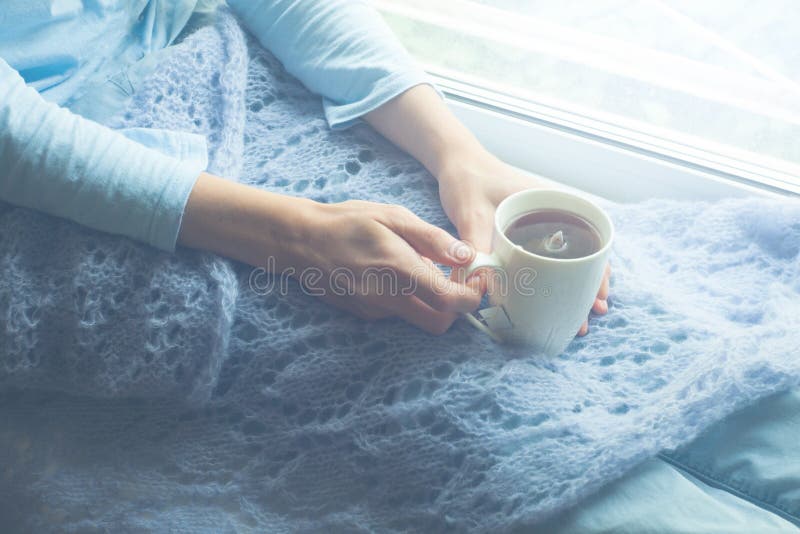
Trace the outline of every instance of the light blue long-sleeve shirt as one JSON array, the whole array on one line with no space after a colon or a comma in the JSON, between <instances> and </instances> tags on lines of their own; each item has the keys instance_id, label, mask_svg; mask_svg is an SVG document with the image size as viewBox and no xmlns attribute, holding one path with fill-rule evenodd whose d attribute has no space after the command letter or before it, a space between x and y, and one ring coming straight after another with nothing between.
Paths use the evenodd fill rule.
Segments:
<instances>
[{"instance_id":1,"label":"light blue long-sleeve shirt","mask_svg":"<svg viewBox=\"0 0 800 534\"><path fill-rule=\"evenodd\" d=\"M185 133L156 131L114 131L84 117L91 116L92 89L118 73L146 62L174 41L198 6L198 0L111 0L107 2L55 0L37 2L6 0L0 8L0 200L70 219L99 230L128 236L166 250L174 250L185 205L195 182L207 163L203 138ZM229 5L264 46L277 56L289 72L322 97L330 127L344 127L412 86L429 82L425 74L417 67L378 16L365 2L349 0L228 0Z\"/></svg>"}]
</instances>

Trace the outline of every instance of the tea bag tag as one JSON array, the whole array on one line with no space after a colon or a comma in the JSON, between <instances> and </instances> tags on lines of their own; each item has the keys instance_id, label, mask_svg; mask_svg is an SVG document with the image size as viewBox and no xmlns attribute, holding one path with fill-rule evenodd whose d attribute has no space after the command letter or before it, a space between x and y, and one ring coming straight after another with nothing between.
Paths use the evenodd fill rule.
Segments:
<instances>
[{"instance_id":1,"label":"tea bag tag","mask_svg":"<svg viewBox=\"0 0 800 534\"><path fill-rule=\"evenodd\" d=\"M563 251L566 248L567 244L564 236L563 231L559 230L547 238L544 245L545 250L549 252L555 253Z\"/></svg>"},{"instance_id":2,"label":"tea bag tag","mask_svg":"<svg viewBox=\"0 0 800 534\"><path fill-rule=\"evenodd\" d=\"M492 330L504 330L513 328L513 326L504 307L501 305L487 308L477 311L486 326Z\"/></svg>"}]
</instances>

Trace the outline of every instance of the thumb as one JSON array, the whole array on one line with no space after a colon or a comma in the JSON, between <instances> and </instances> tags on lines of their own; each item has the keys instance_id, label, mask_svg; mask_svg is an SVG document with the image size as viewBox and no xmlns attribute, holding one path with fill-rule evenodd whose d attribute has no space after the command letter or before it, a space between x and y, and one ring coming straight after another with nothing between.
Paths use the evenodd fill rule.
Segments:
<instances>
[{"instance_id":1,"label":"thumb","mask_svg":"<svg viewBox=\"0 0 800 534\"><path fill-rule=\"evenodd\" d=\"M469 244L454 237L444 230L434 225L428 223L410 213L401 224L397 224L392 230L405 239L419 254L436 262L454 267L470 263L475 255L475 251Z\"/></svg>"},{"instance_id":2,"label":"thumb","mask_svg":"<svg viewBox=\"0 0 800 534\"><path fill-rule=\"evenodd\" d=\"M491 226L491 222L488 227L489 231L478 223L472 222L464 224L459 228L459 234L461 238L472 246L475 250L487 253L491 251L491 243L492 239Z\"/></svg>"},{"instance_id":3,"label":"thumb","mask_svg":"<svg viewBox=\"0 0 800 534\"><path fill-rule=\"evenodd\" d=\"M488 253L491 249L493 229L494 212L492 211L484 214L474 213L469 217L457 224L460 237L464 240L472 245L476 250Z\"/></svg>"}]
</instances>

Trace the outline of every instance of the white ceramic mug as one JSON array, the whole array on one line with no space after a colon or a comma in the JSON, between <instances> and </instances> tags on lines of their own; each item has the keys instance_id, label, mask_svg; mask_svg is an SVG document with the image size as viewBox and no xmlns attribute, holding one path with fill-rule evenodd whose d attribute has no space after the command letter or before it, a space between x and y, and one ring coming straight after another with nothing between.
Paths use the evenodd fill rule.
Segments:
<instances>
[{"instance_id":1,"label":"white ceramic mug","mask_svg":"<svg viewBox=\"0 0 800 534\"><path fill-rule=\"evenodd\" d=\"M471 323L499 341L528 345L536 351L552 357L564 351L588 316L602 281L614 233L613 225L606 213L592 202L570 193L555 190L531 189L516 193L503 200L498 207L494 219L493 250L491 254L478 253L475 259L465 270L464 277L481 268L492 268L493 272L489 279L488 296L491 307L466 316ZM601 240L601 248L591 255L572 259L564 259L541 256L527 251L507 238L504 232L516 218L530 211L556 209L572 213L586 219L598 230Z\"/></svg>"}]
</instances>

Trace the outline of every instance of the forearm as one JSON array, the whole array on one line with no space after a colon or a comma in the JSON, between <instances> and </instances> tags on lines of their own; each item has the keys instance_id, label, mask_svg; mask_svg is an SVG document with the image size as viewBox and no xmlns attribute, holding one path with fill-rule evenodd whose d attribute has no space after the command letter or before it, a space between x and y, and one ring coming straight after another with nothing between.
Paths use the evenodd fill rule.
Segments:
<instances>
[{"instance_id":1,"label":"forearm","mask_svg":"<svg viewBox=\"0 0 800 534\"><path fill-rule=\"evenodd\" d=\"M445 174L448 167L470 159L490 156L476 138L455 116L435 91L429 85L418 85L408 90L366 115L365 120L384 136L423 164L436 179Z\"/></svg>"},{"instance_id":2,"label":"forearm","mask_svg":"<svg viewBox=\"0 0 800 534\"><path fill-rule=\"evenodd\" d=\"M293 248L306 241L304 219L312 216L318 204L311 200L272 193L230 181L204 172L198 179L191 193L184 213L178 241L183 246L209 251L244 262L250 265L265 267L268 257L274 258L276 271L292 267L294 262L292 255Z\"/></svg>"},{"instance_id":3,"label":"forearm","mask_svg":"<svg viewBox=\"0 0 800 534\"><path fill-rule=\"evenodd\" d=\"M543 185L534 179L523 175L487 151L476 138L457 118L433 89L423 85L408 90L367 115L365 119L380 133L422 163L439 182L439 194L442 205L449 218L458 230L459 236L479 250L489 252L491 245L492 218L496 207L506 196L520 190Z\"/></svg>"}]
</instances>

